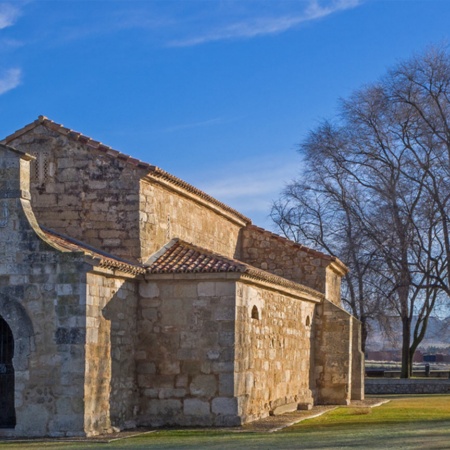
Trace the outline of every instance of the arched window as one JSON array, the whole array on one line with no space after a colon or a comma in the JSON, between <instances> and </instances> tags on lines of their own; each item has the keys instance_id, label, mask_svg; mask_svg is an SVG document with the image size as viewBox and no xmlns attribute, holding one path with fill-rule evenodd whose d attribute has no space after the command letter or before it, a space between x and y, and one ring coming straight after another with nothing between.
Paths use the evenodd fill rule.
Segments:
<instances>
[{"instance_id":1,"label":"arched window","mask_svg":"<svg viewBox=\"0 0 450 450\"><path fill-rule=\"evenodd\" d=\"M259 313L258 308L254 305L251 312L251 318L257 320L259 320Z\"/></svg>"},{"instance_id":2,"label":"arched window","mask_svg":"<svg viewBox=\"0 0 450 450\"><path fill-rule=\"evenodd\" d=\"M16 424L14 400L14 369L12 363L14 354L14 341L12 332L6 321L0 316L0 428L14 428Z\"/></svg>"}]
</instances>

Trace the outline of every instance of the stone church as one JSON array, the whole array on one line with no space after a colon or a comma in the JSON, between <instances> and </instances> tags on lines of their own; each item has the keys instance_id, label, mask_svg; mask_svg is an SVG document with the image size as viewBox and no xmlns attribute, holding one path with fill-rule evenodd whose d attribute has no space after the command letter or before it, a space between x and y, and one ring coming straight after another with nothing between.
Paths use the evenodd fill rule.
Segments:
<instances>
[{"instance_id":1,"label":"stone church","mask_svg":"<svg viewBox=\"0 0 450 450\"><path fill-rule=\"evenodd\" d=\"M159 168L119 152L42 116L4 139L0 145L0 436L87 436L140 426L235 426L273 414L324 404L345 404L363 398L363 356L360 350L360 323L341 307L340 283L348 268L338 259L313 250L253 225L250 219L198 189Z\"/></svg>"}]
</instances>

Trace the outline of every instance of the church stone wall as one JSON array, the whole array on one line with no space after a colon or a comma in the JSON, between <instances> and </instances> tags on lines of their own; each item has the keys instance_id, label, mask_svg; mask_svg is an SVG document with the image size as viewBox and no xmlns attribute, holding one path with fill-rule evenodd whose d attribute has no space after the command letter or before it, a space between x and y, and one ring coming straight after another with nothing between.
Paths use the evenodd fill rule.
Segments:
<instances>
[{"instance_id":1,"label":"church stone wall","mask_svg":"<svg viewBox=\"0 0 450 450\"><path fill-rule=\"evenodd\" d=\"M293 242L273 234L255 226L248 226L242 230L242 241L241 260L251 265L312 288L322 293L325 293L326 287L326 269L330 262L321 258L305 249L301 249L298 245Z\"/></svg>"},{"instance_id":2,"label":"church stone wall","mask_svg":"<svg viewBox=\"0 0 450 450\"><path fill-rule=\"evenodd\" d=\"M313 319L315 304L297 299L285 294L240 282L237 286L236 354L235 393L238 399L239 414L244 421L255 420L281 410L296 410L298 406L305 407L313 403L310 387L310 376L311 326Z\"/></svg>"},{"instance_id":3,"label":"church stone wall","mask_svg":"<svg viewBox=\"0 0 450 450\"><path fill-rule=\"evenodd\" d=\"M208 275L153 277L151 281L141 283L138 319L138 344L136 354L140 407L138 417L139 425L227 426L240 424L234 392L234 364L235 282L225 275L212 277Z\"/></svg>"},{"instance_id":4,"label":"church stone wall","mask_svg":"<svg viewBox=\"0 0 450 450\"><path fill-rule=\"evenodd\" d=\"M176 237L229 257L235 257L239 234L241 226L190 198L186 197L163 186L154 181L142 180L141 185L140 207L141 211L140 221L142 254L144 261L171 239Z\"/></svg>"},{"instance_id":5,"label":"church stone wall","mask_svg":"<svg viewBox=\"0 0 450 450\"><path fill-rule=\"evenodd\" d=\"M125 159L116 157L117 152L110 150L111 155L90 147L86 144L40 125L11 141L9 145L37 156L31 167L31 184L32 206L39 223L56 231L118 256L132 260L140 259L144 261L173 237L178 237L230 257L236 256L240 225L195 200L180 194L153 180L142 180L147 171L127 163Z\"/></svg>"},{"instance_id":6,"label":"church stone wall","mask_svg":"<svg viewBox=\"0 0 450 450\"><path fill-rule=\"evenodd\" d=\"M363 385L363 369L364 359L360 350L361 330L360 323L347 312L330 302L326 300L318 306L314 325L315 331L315 347L314 351L315 359L314 377L316 388L316 401L320 404L349 404L351 400L360 400L364 398Z\"/></svg>"},{"instance_id":7,"label":"church stone wall","mask_svg":"<svg viewBox=\"0 0 450 450\"><path fill-rule=\"evenodd\" d=\"M123 429L136 427L135 416L137 404L136 389L135 354L137 287L134 281L111 277L96 273L89 273L87 277L88 285L86 315L86 363L85 396L86 407L85 426L87 433L94 434L111 431L111 427Z\"/></svg>"},{"instance_id":8,"label":"church stone wall","mask_svg":"<svg viewBox=\"0 0 450 450\"><path fill-rule=\"evenodd\" d=\"M15 354L13 362L15 370L15 403L17 424L14 430L0 430L0 435L37 436L65 436L84 435L83 419L84 411L84 374L85 366L84 331L85 319L84 292L86 288L83 272L85 268L81 258L73 258L49 248L44 243L37 242L36 237L15 243L11 234L6 245L17 254L12 256L11 251L6 251L6 257L21 258L22 262L11 269L9 264L2 263L0 269L0 314L7 322L12 330L15 341ZM24 339L24 324L29 321L33 334ZM0 251L4 249L5 243L0 241ZM27 253L27 248L33 248L33 254ZM17 316L29 320L16 321ZM0 233L4 237L4 229Z\"/></svg>"},{"instance_id":9,"label":"church stone wall","mask_svg":"<svg viewBox=\"0 0 450 450\"><path fill-rule=\"evenodd\" d=\"M140 250L138 221L139 217L139 178L144 172L118 158L117 159L41 125L12 140L9 145L37 157L31 164L31 199L33 210L40 224L123 258L138 259Z\"/></svg>"},{"instance_id":10,"label":"church stone wall","mask_svg":"<svg viewBox=\"0 0 450 450\"><path fill-rule=\"evenodd\" d=\"M83 420L84 412L85 331L86 271L88 267L84 262L84 255L63 253L44 242L36 233L36 223L30 207L27 178L29 169L27 161L16 153L0 146L0 313L11 329L14 340L15 402L16 429L0 429L0 436L63 436L84 434Z\"/></svg>"},{"instance_id":11,"label":"church stone wall","mask_svg":"<svg viewBox=\"0 0 450 450\"><path fill-rule=\"evenodd\" d=\"M6 257L0 268L0 314L8 323L13 332L15 343L15 402L17 421L15 432L19 435L50 435L83 434L84 327L84 316L83 293L85 286L83 275L84 264L78 259L70 258L50 248L28 233L28 238L15 243L12 235L7 235L3 229L0 237L7 237L7 242L0 242L0 248ZM13 318L18 315L28 317L33 331L29 342L22 343L24 330L19 322ZM7 263L9 258L22 259L22 263L14 266ZM40 253L28 253L27 246ZM26 357L20 353L27 351Z\"/></svg>"}]
</instances>

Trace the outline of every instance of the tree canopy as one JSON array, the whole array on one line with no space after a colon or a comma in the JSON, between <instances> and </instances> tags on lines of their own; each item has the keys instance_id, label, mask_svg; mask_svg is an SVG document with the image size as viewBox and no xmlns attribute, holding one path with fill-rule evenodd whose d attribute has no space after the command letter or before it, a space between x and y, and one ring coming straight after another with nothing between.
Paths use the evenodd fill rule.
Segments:
<instances>
[{"instance_id":1,"label":"tree canopy","mask_svg":"<svg viewBox=\"0 0 450 450\"><path fill-rule=\"evenodd\" d=\"M450 233L449 224L450 202L450 55L444 46L435 46L394 66L378 81L357 91L340 103L339 114L334 121L325 121L311 131L300 147L304 168L300 177L287 185L279 200L274 203L271 216L281 232L290 238L310 245L340 258L351 269L344 282L343 300L347 307L363 323L363 342L365 343L368 319L382 320L395 314L402 321L402 377L410 376L413 354L425 335L427 322L436 305L450 294ZM419 318L412 329L414 315Z\"/></svg>"}]
</instances>

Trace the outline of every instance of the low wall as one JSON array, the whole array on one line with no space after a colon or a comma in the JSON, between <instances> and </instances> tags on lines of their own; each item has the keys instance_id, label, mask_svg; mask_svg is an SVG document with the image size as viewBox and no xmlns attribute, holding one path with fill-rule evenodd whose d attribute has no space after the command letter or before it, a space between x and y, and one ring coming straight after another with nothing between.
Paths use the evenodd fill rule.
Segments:
<instances>
[{"instance_id":1,"label":"low wall","mask_svg":"<svg viewBox=\"0 0 450 450\"><path fill-rule=\"evenodd\" d=\"M434 379L393 379L365 378L365 394L371 394L375 395L384 394L450 394L450 380Z\"/></svg>"}]
</instances>

